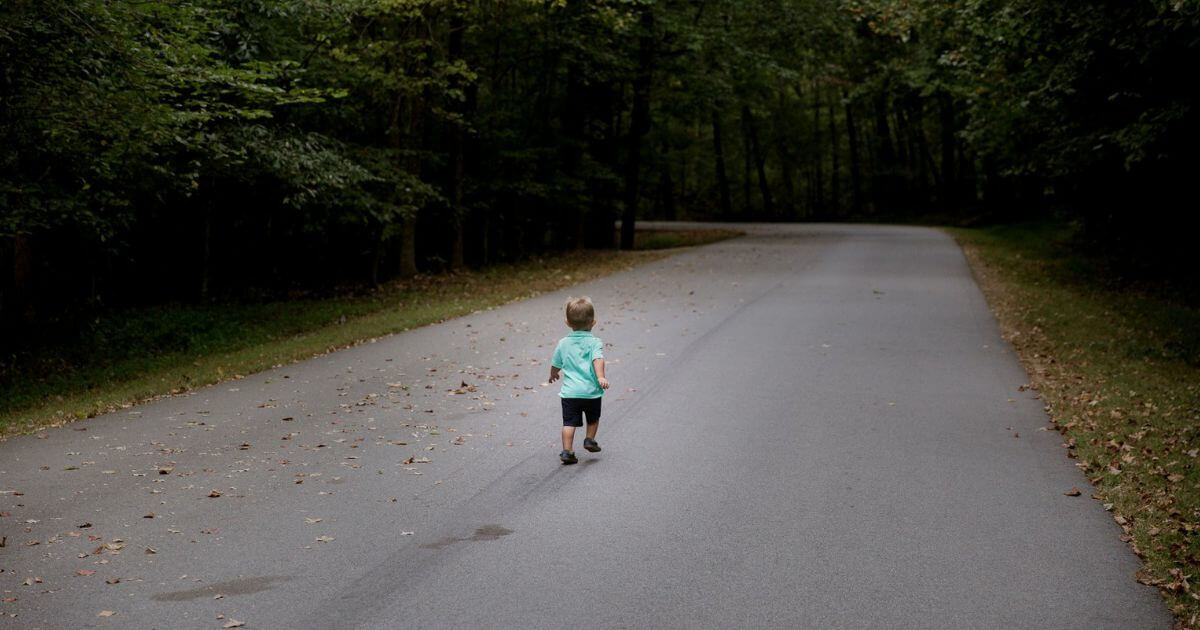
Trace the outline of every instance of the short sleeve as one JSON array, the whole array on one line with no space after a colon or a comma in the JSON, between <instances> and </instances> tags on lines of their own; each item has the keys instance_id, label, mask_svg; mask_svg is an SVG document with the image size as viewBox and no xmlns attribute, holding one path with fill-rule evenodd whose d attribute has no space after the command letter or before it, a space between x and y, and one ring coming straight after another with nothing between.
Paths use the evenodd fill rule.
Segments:
<instances>
[{"instance_id":1,"label":"short sleeve","mask_svg":"<svg viewBox=\"0 0 1200 630\"><path fill-rule=\"evenodd\" d=\"M557 346L552 356L551 365L556 368L562 369L564 366L562 353L563 344L560 342Z\"/></svg>"},{"instance_id":2,"label":"short sleeve","mask_svg":"<svg viewBox=\"0 0 1200 630\"><path fill-rule=\"evenodd\" d=\"M594 346L592 352L592 359L604 358L603 351L603 342L599 339L595 339Z\"/></svg>"}]
</instances>

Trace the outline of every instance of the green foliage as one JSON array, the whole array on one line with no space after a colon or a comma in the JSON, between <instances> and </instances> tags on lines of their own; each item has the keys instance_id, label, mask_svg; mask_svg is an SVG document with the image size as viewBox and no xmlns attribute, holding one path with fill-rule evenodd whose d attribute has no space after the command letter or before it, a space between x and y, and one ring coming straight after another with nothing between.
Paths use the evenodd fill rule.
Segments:
<instances>
[{"instance_id":1,"label":"green foliage","mask_svg":"<svg viewBox=\"0 0 1200 630\"><path fill-rule=\"evenodd\" d=\"M606 225L628 207L636 217L791 219L897 218L931 211L972 220L1058 212L1077 218L1089 240L1146 259L1178 251L1163 267L1186 263L1182 241L1162 247L1134 206L1162 207L1186 191L1188 151L1198 125L1186 73L1196 65L1200 4L1162 0L1133 3L966 0L703 0L570 0L487 3L456 0L193 0L138 2L9 0L0 9L0 263L0 319L11 328L38 311L57 316L89 305L233 296L377 281L443 265L483 265L556 248L611 245Z\"/></svg>"}]
</instances>

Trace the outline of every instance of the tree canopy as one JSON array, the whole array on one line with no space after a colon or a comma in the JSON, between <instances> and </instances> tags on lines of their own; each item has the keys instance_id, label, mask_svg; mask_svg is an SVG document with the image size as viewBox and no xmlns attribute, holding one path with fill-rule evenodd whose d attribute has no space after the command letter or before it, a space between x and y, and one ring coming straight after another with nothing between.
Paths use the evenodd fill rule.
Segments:
<instances>
[{"instance_id":1,"label":"tree canopy","mask_svg":"<svg viewBox=\"0 0 1200 630\"><path fill-rule=\"evenodd\" d=\"M203 299L379 282L395 277L509 260L563 248L632 246L632 226L638 218L745 220L887 220L935 214L950 219L1022 218L1054 212L1078 221L1093 239L1132 255L1186 261L1180 218L1198 120L1188 71L1198 64L1200 3L1188 0L1053 2L1049 0L510 0L8 0L0 6L0 260L0 317L9 331L39 317L131 302Z\"/></svg>"}]
</instances>

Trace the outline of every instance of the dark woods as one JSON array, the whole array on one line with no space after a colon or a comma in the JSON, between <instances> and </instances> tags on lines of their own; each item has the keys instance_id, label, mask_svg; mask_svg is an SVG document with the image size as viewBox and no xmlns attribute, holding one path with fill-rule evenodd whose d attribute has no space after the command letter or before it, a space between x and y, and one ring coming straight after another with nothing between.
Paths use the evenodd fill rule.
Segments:
<instances>
[{"instance_id":1,"label":"dark woods","mask_svg":"<svg viewBox=\"0 0 1200 630\"><path fill-rule=\"evenodd\" d=\"M1191 77L1197 65L1200 9L1191 1L1110 2L875 0L493 0L171 0L8 0L0 6L0 312L7 340L38 321L129 304L257 297L379 283L417 273L486 265L568 248L630 247L636 218L740 220L1007 220L1056 214L1077 220L1088 240L1136 259L1184 262L1181 223L1193 165L1186 152L1198 136Z\"/></svg>"}]
</instances>

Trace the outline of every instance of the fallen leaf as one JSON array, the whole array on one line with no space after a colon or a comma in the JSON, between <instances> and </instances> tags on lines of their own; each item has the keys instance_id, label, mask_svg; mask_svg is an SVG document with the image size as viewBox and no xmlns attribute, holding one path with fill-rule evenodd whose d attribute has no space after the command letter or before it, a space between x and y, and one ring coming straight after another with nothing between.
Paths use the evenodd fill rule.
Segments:
<instances>
[{"instance_id":1,"label":"fallen leaf","mask_svg":"<svg viewBox=\"0 0 1200 630\"><path fill-rule=\"evenodd\" d=\"M95 570L87 569L80 569L76 571L77 575L86 577L87 576L95 575L96 571Z\"/></svg>"},{"instance_id":2,"label":"fallen leaf","mask_svg":"<svg viewBox=\"0 0 1200 630\"><path fill-rule=\"evenodd\" d=\"M331 542L335 540L332 536L326 536L322 535L324 536L320 536L315 539L318 542Z\"/></svg>"},{"instance_id":3,"label":"fallen leaf","mask_svg":"<svg viewBox=\"0 0 1200 630\"><path fill-rule=\"evenodd\" d=\"M207 496L211 498L215 498L220 497L224 494L220 491L213 488Z\"/></svg>"},{"instance_id":4,"label":"fallen leaf","mask_svg":"<svg viewBox=\"0 0 1200 630\"><path fill-rule=\"evenodd\" d=\"M227 629L239 627L244 626L244 622L236 620L231 618L229 621L222 625L222 629Z\"/></svg>"},{"instance_id":5,"label":"fallen leaf","mask_svg":"<svg viewBox=\"0 0 1200 630\"><path fill-rule=\"evenodd\" d=\"M1184 475L1173 473L1175 474L1170 474L1167 478L1169 482L1176 483L1181 481L1185 478Z\"/></svg>"},{"instance_id":6,"label":"fallen leaf","mask_svg":"<svg viewBox=\"0 0 1200 630\"><path fill-rule=\"evenodd\" d=\"M151 555L156 554L158 553L156 549L150 547L146 547L144 551L145 555Z\"/></svg>"},{"instance_id":7,"label":"fallen leaf","mask_svg":"<svg viewBox=\"0 0 1200 630\"><path fill-rule=\"evenodd\" d=\"M1079 496L1083 493L1076 487L1072 487L1069 491L1065 492L1064 495L1069 496Z\"/></svg>"},{"instance_id":8,"label":"fallen leaf","mask_svg":"<svg viewBox=\"0 0 1200 630\"><path fill-rule=\"evenodd\" d=\"M120 578L114 577L115 578L110 578L105 580L105 583L110 585L120 583Z\"/></svg>"},{"instance_id":9,"label":"fallen leaf","mask_svg":"<svg viewBox=\"0 0 1200 630\"><path fill-rule=\"evenodd\" d=\"M307 518L306 516L305 520L306 524L313 524L321 522L323 520L320 518Z\"/></svg>"},{"instance_id":10,"label":"fallen leaf","mask_svg":"<svg viewBox=\"0 0 1200 630\"><path fill-rule=\"evenodd\" d=\"M96 615L99 617L111 617L117 614L113 611L107 610L102 610Z\"/></svg>"}]
</instances>

